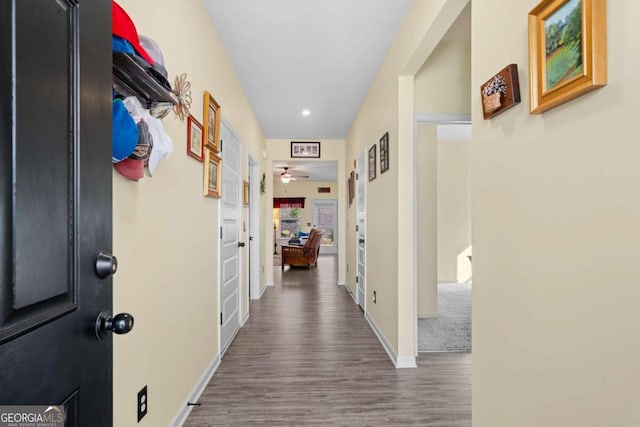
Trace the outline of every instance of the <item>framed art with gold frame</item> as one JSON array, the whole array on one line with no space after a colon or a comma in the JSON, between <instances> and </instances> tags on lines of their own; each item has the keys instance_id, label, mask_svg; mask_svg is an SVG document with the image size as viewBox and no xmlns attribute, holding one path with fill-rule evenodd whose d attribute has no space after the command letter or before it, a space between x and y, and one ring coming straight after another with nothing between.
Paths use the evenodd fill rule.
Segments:
<instances>
[{"instance_id":1,"label":"framed art with gold frame","mask_svg":"<svg viewBox=\"0 0 640 427\"><path fill-rule=\"evenodd\" d=\"M222 179L221 175L222 171L222 159L210 150L205 148L204 171L203 176L204 196L217 198L221 198L221 189Z\"/></svg>"},{"instance_id":2,"label":"framed art with gold frame","mask_svg":"<svg viewBox=\"0 0 640 427\"><path fill-rule=\"evenodd\" d=\"M606 7L606 0L542 0L529 14L529 57L530 79L530 112L541 113L607 84Z\"/></svg>"},{"instance_id":3,"label":"framed art with gold frame","mask_svg":"<svg viewBox=\"0 0 640 427\"><path fill-rule=\"evenodd\" d=\"M205 147L211 150L215 153L219 153L220 149L220 130L221 108L220 106L209 92L205 90L204 95L204 104L203 102L204 110L203 118L204 126L204 135Z\"/></svg>"},{"instance_id":4,"label":"framed art with gold frame","mask_svg":"<svg viewBox=\"0 0 640 427\"><path fill-rule=\"evenodd\" d=\"M243 181L243 205L248 206L249 204L250 197L249 188L249 182L247 181Z\"/></svg>"}]
</instances>

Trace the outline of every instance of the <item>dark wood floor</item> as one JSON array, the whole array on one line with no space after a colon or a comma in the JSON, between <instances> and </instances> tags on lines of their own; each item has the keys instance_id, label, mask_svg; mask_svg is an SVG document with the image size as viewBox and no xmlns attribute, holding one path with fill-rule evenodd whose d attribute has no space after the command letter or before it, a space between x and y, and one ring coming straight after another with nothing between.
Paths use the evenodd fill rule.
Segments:
<instances>
[{"instance_id":1,"label":"dark wood floor","mask_svg":"<svg viewBox=\"0 0 640 427\"><path fill-rule=\"evenodd\" d=\"M286 270L283 274L277 269L274 288L269 288L260 301L251 303L249 320L230 346L213 378L200 399L202 406L195 407L185 426L299 426L303 425L342 426L471 426L471 355L467 353L433 353L420 355L417 369L396 369L345 288L336 286L336 257L324 256L319 259L319 268Z\"/></svg>"}]
</instances>

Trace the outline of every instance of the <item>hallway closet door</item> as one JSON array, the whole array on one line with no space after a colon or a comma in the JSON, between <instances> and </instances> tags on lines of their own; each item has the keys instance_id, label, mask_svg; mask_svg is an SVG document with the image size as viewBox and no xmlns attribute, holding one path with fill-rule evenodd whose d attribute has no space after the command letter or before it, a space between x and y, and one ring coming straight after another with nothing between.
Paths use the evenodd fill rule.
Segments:
<instances>
[{"instance_id":1,"label":"hallway closet door","mask_svg":"<svg viewBox=\"0 0 640 427\"><path fill-rule=\"evenodd\" d=\"M356 277L357 287L357 298L358 304L366 313L366 279L365 275L366 247L365 243L366 229L366 179L365 152L363 151L359 156L357 162L357 172L356 176L357 186L357 208L356 212L357 220L356 230L357 256L357 273Z\"/></svg>"},{"instance_id":2,"label":"hallway closet door","mask_svg":"<svg viewBox=\"0 0 640 427\"><path fill-rule=\"evenodd\" d=\"M223 159L221 209L221 217L220 284L220 341L221 355L225 352L240 327L240 250L245 244L239 241L241 221L241 187L242 183L240 171L240 141L223 121L221 127L221 155Z\"/></svg>"}]
</instances>

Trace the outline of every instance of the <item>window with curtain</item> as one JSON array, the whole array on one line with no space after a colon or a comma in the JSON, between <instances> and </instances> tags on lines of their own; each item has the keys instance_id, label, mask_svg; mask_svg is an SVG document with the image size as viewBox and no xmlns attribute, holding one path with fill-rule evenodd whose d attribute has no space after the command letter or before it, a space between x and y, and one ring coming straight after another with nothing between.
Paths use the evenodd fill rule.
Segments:
<instances>
[{"instance_id":1,"label":"window with curtain","mask_svg":"<svg viewBox=\"0 0 640 427\"><path fill-rule=\"evenodd\" d=\"M304 209L305 198L273 198L273 208L297 208Z\"/></svg>"}]
</instances>

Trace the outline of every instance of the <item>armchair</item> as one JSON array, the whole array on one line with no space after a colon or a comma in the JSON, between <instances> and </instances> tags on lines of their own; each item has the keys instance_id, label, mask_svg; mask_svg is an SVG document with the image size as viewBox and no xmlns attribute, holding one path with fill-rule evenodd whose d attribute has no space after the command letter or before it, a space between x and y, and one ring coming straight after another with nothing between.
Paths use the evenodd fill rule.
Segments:
<instances>
[{"instance_id":1,"label":"armchair","mask_svg":"<svg viewBox=\"0 0 640 427\"><path fill-rule=\"evenodd\" d=\"M308 239L304 245L282 245L282 261L281 265L283 272L285 264L292 266L305 266L309 268L313 265L317 266L317 260L321 238L323 233L317 229L312 229Z\"/></svg>"}]
</instances>

